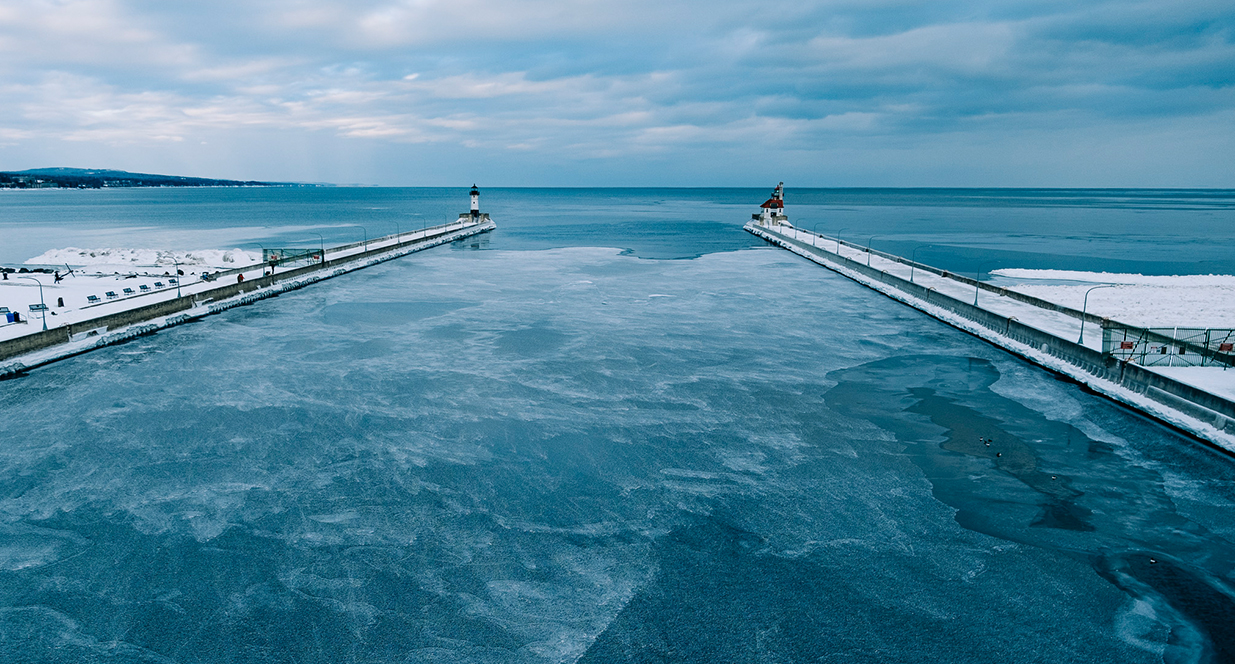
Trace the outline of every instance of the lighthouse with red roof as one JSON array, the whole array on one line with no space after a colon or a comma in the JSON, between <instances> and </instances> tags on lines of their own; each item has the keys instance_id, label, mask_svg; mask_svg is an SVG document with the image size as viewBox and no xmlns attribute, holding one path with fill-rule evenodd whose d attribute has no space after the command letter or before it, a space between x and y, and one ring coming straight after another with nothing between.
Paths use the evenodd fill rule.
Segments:
<instances>
[{"instance_id":1,"label":"lighthouse with red roof","mask_svg":"<svg viewBox=\"0 0 1235 664\"><path fill-rule=\"evenodd\" d=\"M781 225L793 227L788 221L788 217L784 213L783 182L779 182L770 198L761 205L761 213L752 215L752 219L762 225L769 226Z\"/></svg>"}]
</instances>

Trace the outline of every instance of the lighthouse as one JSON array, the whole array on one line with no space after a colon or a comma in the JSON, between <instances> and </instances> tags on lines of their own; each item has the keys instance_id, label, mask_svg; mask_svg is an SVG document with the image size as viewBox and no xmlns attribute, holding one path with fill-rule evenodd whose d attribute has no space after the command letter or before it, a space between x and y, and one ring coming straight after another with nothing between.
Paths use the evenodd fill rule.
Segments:
<instances>
[{"instance_id":1,"label":"lighthouse","mask_svg":"<svg viewBox=\"0 0 1235 664\"><path fill-rule=\"evenodd\" d=\"M474 183L469 193L470 197L470 211L466 213L460 213L458 219L458 223L467 223L486 222L490 221L488 213L480 213L479 202L479 198L480 192Z\"/></svg>"},{"instance_id":2,"label":"lighthouse","mask_svg":"<svg viewBox=\"0 0 1235 664\"><path fill-rule=\"evenodd\" d=\"M783 182L780 182L773 191L771 197L760 206L762 208L760 213L752 215L752 219L756 220L759 224L767 226L782 225L793 227L788 223L788 218L784 213Z\"/></svg>"}]
</instances>

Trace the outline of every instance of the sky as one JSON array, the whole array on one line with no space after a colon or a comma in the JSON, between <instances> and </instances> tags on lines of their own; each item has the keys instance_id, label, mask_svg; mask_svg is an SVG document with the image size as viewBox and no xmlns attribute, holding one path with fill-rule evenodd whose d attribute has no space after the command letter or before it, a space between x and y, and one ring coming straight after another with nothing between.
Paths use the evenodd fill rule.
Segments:
<instances>
[{"instance_id":1,"label":"sky","mask_svg":"<svg viewBox=\"0 0 1235 664\"><path fill-rule=\"evenodd\" d=\"M1084 0L965 1L534 0L296 0L177 2L146 0L0 0L0 170L64 166L224 178L402 186L767 186L783 180L791 187L869 186L1148 187L1235 187L1235 4L1228 0L1088 2Z\"/></svg>"}]
</instances>

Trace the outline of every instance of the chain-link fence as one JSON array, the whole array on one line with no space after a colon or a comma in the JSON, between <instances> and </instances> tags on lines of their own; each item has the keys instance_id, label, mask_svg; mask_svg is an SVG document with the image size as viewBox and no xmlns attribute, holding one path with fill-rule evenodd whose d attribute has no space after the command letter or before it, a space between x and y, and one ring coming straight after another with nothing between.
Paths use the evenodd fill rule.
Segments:
<instances>
[{"instance_id":1,"label":"chain-link fence","mask_svg":"<svg viewBox=\"0 0 1235 664\"><path fill-rule=\"evenodd\" d=\"M1130 361L1143 366L1187 367L1192 366L1235 366L1235 330L1229 329L1175 327L1171 328L1142 328L1108 323L1103 325L1103 352L1123 361Z\"/></svg>"}]
</instances>

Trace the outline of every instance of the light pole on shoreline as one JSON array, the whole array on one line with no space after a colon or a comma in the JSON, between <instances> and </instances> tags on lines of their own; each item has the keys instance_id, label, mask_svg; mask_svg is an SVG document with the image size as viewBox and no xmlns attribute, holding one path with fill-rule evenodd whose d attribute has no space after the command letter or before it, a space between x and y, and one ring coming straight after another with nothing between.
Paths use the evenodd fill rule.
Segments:
<instances>
[{"instance_id":1,"label":"light pole on shoreline","mask_svg":"<svg viewBox=\"0 0 1235 664\"><path fill-rule=\"evenodd\" d=\"M996 260L990 260L980 263L977 271L975 275L975 296L973 305L976 307L978 303L978 291L980 290L982 267L993 263L1000 262L997 258Z\"/></svg>"},{"instance_id":2,"label":"light pole on shoreline","mask_svg":"<svg viewBox=\"0 0 1235 664\"><path fill-rule=\"evenodd\" d=\"M42 285L40 281L33 277L26 276L18 278L31 280L38 284L40 296L40 311L42 315L42 328L45 332L47 330L46 315L47 308L44 301L43 294Z\"/></svg>"},{"instance_id":3,"label":"light pole on shoreline","mask_svg":"<svg viewBox=\"0 0 1235 664\"><path fill-rule=\"evenodd\" d=\"M838 230L835 237L837 247L836 252L838 256L840 256L841 232L849 228L845 227Z\"/></svg>"},{"instance_id":4,"label":"light pole on shoreline","mask_svg":"<svg viewBox=\"0 0 1235 664\"><path fill-rule=\"evenodd\" d=\"M821 236L818 231L818 227L828 222L822 220L821 222L815 223L812 227L812 234L815 236L812 240L812 245L818 248L818 240Z\"/></svg>"},{"instance_id":5,"label":"light pole on shoreline","mask_svg":"<svg viewBox=\"0 0 1235 664\"><path fill-rule=\"evenodd\" d=\"M263 274L265 266L264 264L266 261L266 255L269 251L261 243L253 242L255 245L262 249L263 253L262 258L259 262L259 264L263 264L262 268ZM275 274L274 273L274 265L271 265L271 275ZM275 261L274 257L270 260Z\"/></svg>"},{"instance_id":6,"label":"light pole on shoreline","mask_svg":"<svg viewBox=\"0 0 1235 664\"><path fill-rule=\"evenodd\" d=\"M353 226L361 229L364 235L364 251L367 252L367 229L362 226L353 224Z\"/></svg>"},{"instance_id":7,"label":"light pole on shoreline","mask_svg":"<svg viewBox=\"0 0 1235 664\"><path fill-rule=\"evenodd\" d=\"M176 269L176 273L175 280L177 288L177 297L180 298L181 296L181 281L180 277L183 276L182 271L178 268L181 264L173 257L173 263Z\"/></svg>"},{"instance_id":8,"label":"light pole on shoreline","mask_svg":"<svg viewBox=\"0 0 1235 664\"><path fill-rule=\"evenodd\" d=\"M868 258L867 265L869 268L871 257L871 243L875 237L878 237L878 235L873 235L868 239L867 250Z\"/></svg>"},{"instance_id":9,"label":"light pole on shoreline","mask_svg":"<svg viewBox=\"0 0 1235 664\"><path fill-rule=\"evenodd\" d=\"M1084 337L1084 329L1088 295L1093 290L1101 288L1112 288L1117 286L1114 284L1102 284L1089 288L1086 292L1084 297L1082 310L1080 335L1078 338L1078 345L1084 345L1083 339Z\"/></svg>"},{"instance_id":10,"label":"light pole on shoreline","mask_svg":"<svg viewBox=\"0 0 1235 664\"><path fill-rule=\"evenodd\" d=\"M911 253L911 269L910 280L913 284L914 269L916 265L916 254L917 250L933 246L934 245L920 245L914 248Z\"/></svg>"},{"instance_id":11,"label":"light pole on shoreline","mask_svg":"<svg viewBox=\"0 0 1235 664\"><path fill-rule=\"evenodd\" d=\"M320 263L323 264L325 263L324 238L320 233L310 232L310 233L319 236L319 241Z\"/></svg>"},{"instance_id":12,"label":"light pole on shoreline","mask_svg":"<svg viewBox=\"0 0 1235 664\"><path fill-rule=\"evenodd\" d=\"M396 245L400 244L401 236L401 229L397 221L393 220L392 221L396 227Z\"/></svg>"}]
</instances>

